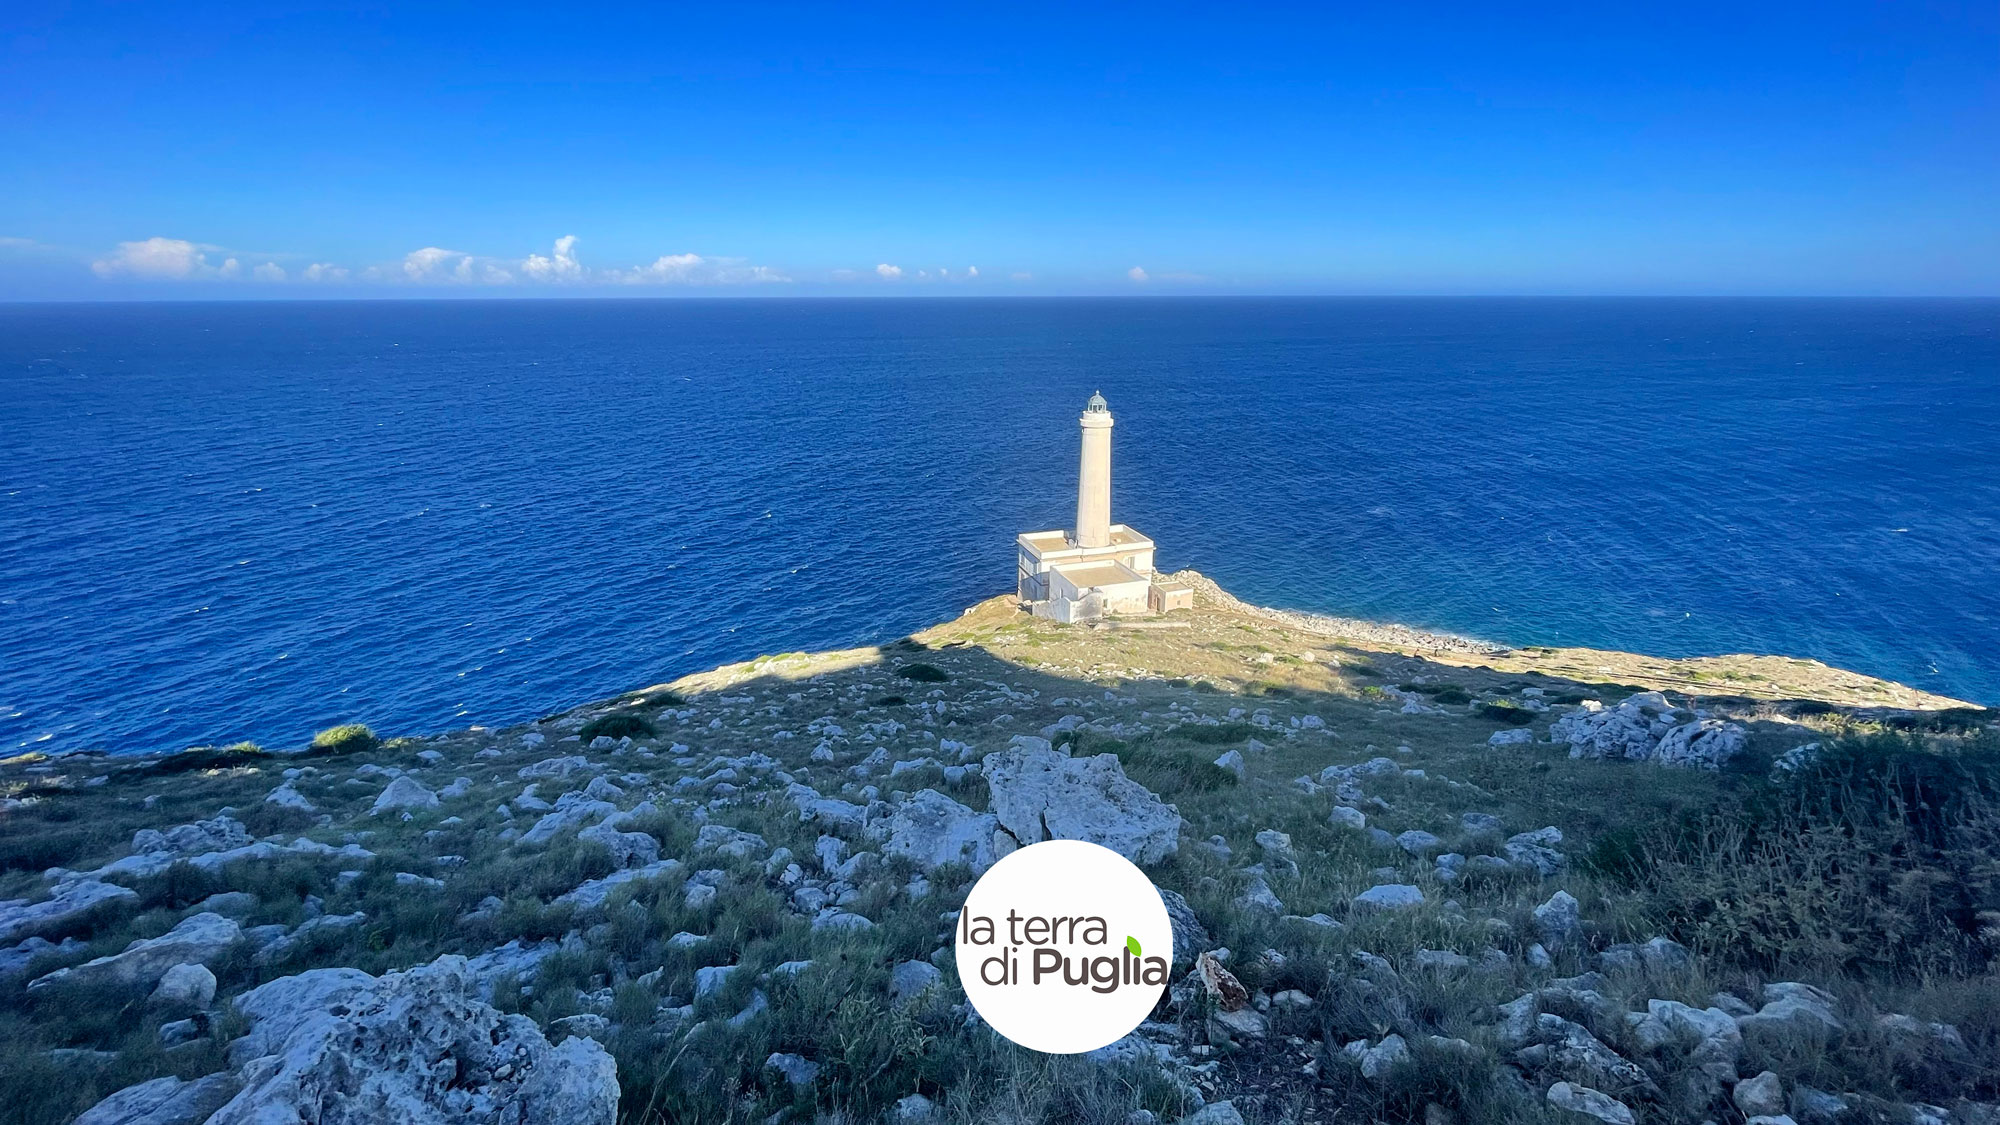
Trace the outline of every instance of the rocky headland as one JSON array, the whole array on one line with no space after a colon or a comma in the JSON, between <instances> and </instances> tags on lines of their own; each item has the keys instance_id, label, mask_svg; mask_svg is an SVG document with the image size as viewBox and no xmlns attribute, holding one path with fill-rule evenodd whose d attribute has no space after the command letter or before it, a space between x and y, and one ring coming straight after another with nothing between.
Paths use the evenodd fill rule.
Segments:
<instances>
[{"instance_id":1,"label":"rocky headland","mask_svg":"<svg viewBox=\"0 0 2000 1125\"><path fill-rule=\"evenodd\" d=\"M25 756L0 763L0 1121L144 1125L257 1122L1188 1122L1947 1123L2000 1123L2000 741L1994 712L1799 659L1741 656L1672 660L1580 649L1523 648L1246 606L1191 572L1195 610L1092 627L1052 625L997 597L947 623L882 647L764 656L511 727L392 738L342 727L293 752L222 746L163 756ZM1122 852L1155 878L1175 925L1176 983L1137 1033L1087 1057L1039 1056L992 1035L962 1001L950 949L956 911L976 874L1010 850L1048 837L1089 839Z\"/></svg>"}]
</instances>

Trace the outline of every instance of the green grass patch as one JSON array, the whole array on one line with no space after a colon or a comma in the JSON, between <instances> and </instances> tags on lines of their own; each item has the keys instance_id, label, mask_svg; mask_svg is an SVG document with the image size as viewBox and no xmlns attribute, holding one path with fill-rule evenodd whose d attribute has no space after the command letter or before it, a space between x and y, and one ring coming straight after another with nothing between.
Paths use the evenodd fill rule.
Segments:
<instances>
[{"instance_id":1,"label":"green grass patch","mask_svg":"<svg viewBox=\"0 0 2000 1125\"><path fill-rule=\"evenodd\" d=\"M328 728L317 733L307 749L304 756L312 757L345 755L373 751L382 745L381 741L368 726L358 723L350 723Z\"/></svg>"}]
</instances>

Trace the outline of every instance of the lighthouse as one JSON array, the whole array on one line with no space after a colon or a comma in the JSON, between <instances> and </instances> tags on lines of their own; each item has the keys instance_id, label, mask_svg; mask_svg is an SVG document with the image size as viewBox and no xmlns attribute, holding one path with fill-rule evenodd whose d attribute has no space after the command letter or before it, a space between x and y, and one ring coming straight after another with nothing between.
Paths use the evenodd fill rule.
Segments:
<instances>
[{"instance_id":1,"label":"lighthouse","mask_svg":"<svg viewBox=\"0 0 2000 1125\"><path fill-rule=\"evenodd\" d=\"M1076 545L1088 548L1107 547L1111 540L1110 506L1111 438L1113 420L1106 401L1098 391L1089 398L1079 419L1081 430L1081 454L1075 536Z\"/></svg>"},{"instance_id":2,"label":"lighthouse","mask_svg":"<svg viewBox=\"0 0 2000 1125\"><path fill-rule=\"evenodd\" d=\"M1027 533L1017 536L1017 582L1019 599L1036 615L1067 623L1162 613L1192 606L1192 589L1154 571L1154 541L1126 525L1111 523L1111 448L1113 420L1108 403L1101 393L1092 393L1079 416L1081 442L1074 528Z\"/></svg>"}]
</instances>

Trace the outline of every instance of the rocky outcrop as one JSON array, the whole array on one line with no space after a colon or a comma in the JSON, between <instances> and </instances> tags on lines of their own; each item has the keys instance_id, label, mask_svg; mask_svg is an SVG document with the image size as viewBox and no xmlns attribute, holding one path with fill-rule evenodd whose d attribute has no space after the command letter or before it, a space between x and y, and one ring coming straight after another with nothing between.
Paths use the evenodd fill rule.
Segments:
<instances>
[{"instance_id":1,"label":"rocky outcrop","mask_svg":"<svg viewBox=\"0 0 2000 1125\"><path fill-rule=\"evenodd\" d=\"M203 1079L211 1093L232 1094L210 1114L178 1119L217 1125L304 1125L311 1122L510 1125L542 1121L581 1125L612 1125L620 1096L615 1064L603 1048L588 1038L571 1038L553 1047L530 1019L502 1014L476 997L476 983L464 957L445 956L431 964L376 978L353 968L320 970L274 981L239 997L235 1007L250 1022L249 1033L230 1049L234 1072ZM161 1120L141 1114L197 1084L167 1079L120 1091L81 1118L92 1125Z\"/></svg>"},{"instance_id":2,"label":"rocky outcrop","mask_svg":"<svg viewBox=\"0 0 2000 1125\"><path fill-rule=\"evenodd\" d=\"M1115 755L1072 758L1042 747L1019 747L987 755L982 766L989 787L992 812L1009 841L1023 846L1049 839L1083 840L1104 846L1141 865L1156 863L1175 852L1183 821L1178 812L1126 775Z\"/></svg>"},{"instance_id":3,"label":"rocky outcrop","mask_svg":"<svg viewBox=\"0 0 2000 1125\"><path fill-rule=\"evenodd\" d=\"M979 813L935 790L925 789L909 797L889 816L868 825L868 835L879 842L884 855L905 857L927 872L947 863L964 863L976 872L982 872L995 862L993 843L998 821L992 813Z\"/></svg>"},{"instance_id":4,"label":"rocky outcrop","mask_svg":"<svg viewBox=\"0 0 2000 1125\"><path fill-rule=\"evenodd\" d=\"M161 937L137 941L121 953L100 958L72 968L58 970L30 982L29 989L35 991L63 984L124 987L137 991L151 990L175 966L207 963L218 959L243 939L241 928L235 921L214 913L200 913L190 916Z\"/></svg>"},{"instance_id":5,"label":"rocky outcrop","mask_svg":"<svg viewBox=\"0 0 2000 1125\"><path fill-rule=\"evenodd\" d=\"M1716 769L1742 751L1749 741L1746 729L1735 723L1687 714L1673 707L1660 692L1649 691L1631 695L1609 710L1589 699L1577 710L1556 721L1550 729L1551 741L1569 744L1571 758L1638 760L1679 767Z\"/></svg>"},{"instance_id":6,"label":"rocky outcrop","mask_svg":"<svg viewBox=\"0 0 2000 1125\"><path fill-rule=\"evenodd\" d=\"M16 943L31 937L53 937L84 928L97 919L137 903L138 895L130 889L94 880L78 880L58 885L48 899L36 902L24 899L0 901L0 945Z\"/></svg>"}]
</instances>

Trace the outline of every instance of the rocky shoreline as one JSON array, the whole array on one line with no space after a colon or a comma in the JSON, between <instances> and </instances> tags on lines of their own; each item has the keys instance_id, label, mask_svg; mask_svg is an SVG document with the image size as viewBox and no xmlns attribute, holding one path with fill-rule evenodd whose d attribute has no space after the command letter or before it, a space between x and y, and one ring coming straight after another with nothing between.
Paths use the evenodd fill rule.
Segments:
<instances>
[{"instance_id":1,"label":"rocky shoreline","mask_svg":"<svg viewBox=\"0 0 2000 1125\"><path fill-rule=\"evenodd\" d=\"M513 727L384 740L350 730L296 755L218 749L140 760L81 755L0 762L0 1029L0 1120L161 1125L208 1121L937 1122L1079 1120L1106 1125L1425 1121L1947 1122L1992 1125L2000 1092L1978 1066L2000 1043L1974 980L1864 979L1818 962L1785 974L1638 894L1605 859L1634 826L1782 783L1867 720L1855 702L1708 698L1450 663L1486 650L1437 652L1243 606L1203 580L1195 609L1166 631L1053 626L994 598L954 621L881 648L761 658ZM970 880L1004 853L1045 838L1093 839L1141 864L1161 889L1175 927L1176 984L1138 1033L1086 1058L1033 1057L984 1030L956 987L950 935ZM1992 731L1985 713L1938 737L1972 744Z\"/></svg>"}]
</instances>

